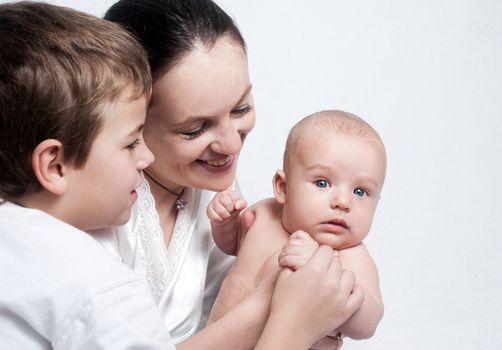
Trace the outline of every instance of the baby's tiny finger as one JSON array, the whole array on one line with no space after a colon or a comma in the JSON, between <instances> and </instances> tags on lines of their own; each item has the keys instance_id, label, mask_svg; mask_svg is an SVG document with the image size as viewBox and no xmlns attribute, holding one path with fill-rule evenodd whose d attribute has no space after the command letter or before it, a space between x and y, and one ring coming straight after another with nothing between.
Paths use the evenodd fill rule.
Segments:
<instances>
[{"instance_id":1,"label":"baby's tiny finger","mask_svg":"<svg viewBox=\"0 0 502 350\"><path fill-rule=\"evenodd\" d=\"M227 219L231 215L225 206L220 202L217 202L213 207L213 208L216 213L222 220Z\"/></svg>"},{"instance_id":2,"label":"baby's tiny finger","mask_svg":"<svg viewBox=\"0 0 502 350\"><path fill-rule=\"evenodd\" d=\"M224 193L220 196L219 201L219 203L227 210L225 211L232 212L234 209L234 203L232 199L228 194Z\"/></svg>"},{"instance_id":3,"label":"baby's tiny finger","mask_svg":"<svg viewBox=\"0 0 502 350\"><path fill-rule=\"evenodd\" d=\"M213 205L211 205L207 208L207 212L208 218L212 221L221 222L222 220L222 219L216 212L213 207Z\"/></svg>"},{"instance_id":4,"label":"baby's tiny finger","mask_svg":"<svg viewBox=\"0 0 502 350\"><path fill-rule=\"evenodd\" d=\"M244 199L240 198L242 199L238 199L235 204L235 209L239 211L245 208L246 208L247 204L247 203Z\"/></svg>"}]
</instances>

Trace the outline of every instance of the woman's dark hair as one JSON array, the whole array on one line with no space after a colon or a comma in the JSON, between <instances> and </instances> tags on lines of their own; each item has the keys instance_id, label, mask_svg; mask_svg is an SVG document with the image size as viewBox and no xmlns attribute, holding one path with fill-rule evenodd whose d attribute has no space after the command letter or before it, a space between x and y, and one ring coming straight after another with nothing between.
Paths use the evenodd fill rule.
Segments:
<instances>
[{"instance_id":1,"label":"woman's dark hair","mask_svg":"<svg viewBox=\"0 0 502 350\"><path fill-rule=\"evenodd\" d=\"M233 20L216 4L210 0L119 0L105 13L105 19L118 23L134 34L147 51L151 70L155 77L166 72L198 44L202 44L211 47L221 37L226 35L233 39L245 49L245 42L239 30Z\"/></svg>"}]
</instances>

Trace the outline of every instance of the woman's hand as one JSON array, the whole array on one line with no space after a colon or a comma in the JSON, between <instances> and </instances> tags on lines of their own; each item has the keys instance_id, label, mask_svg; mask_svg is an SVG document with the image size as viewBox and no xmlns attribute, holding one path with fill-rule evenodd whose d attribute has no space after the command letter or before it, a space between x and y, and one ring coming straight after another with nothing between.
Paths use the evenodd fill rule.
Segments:
<instances>
[{"instance_id":1,"label":"woman's hand","mask_svg":"<svg viewBox=\"0 0 502 350\"><path fill-rule=\"evenodd\" d=\"M361 305L364 297L362 290L356 283L353 273L343 270L339 259L329 246L321 246L303 267L294 272L288 269L283 269L276 284L271 306L271 313L265 329L256 349L307 349L315 342L325 336L345 322Z\"/></svg>"}]
</instances>

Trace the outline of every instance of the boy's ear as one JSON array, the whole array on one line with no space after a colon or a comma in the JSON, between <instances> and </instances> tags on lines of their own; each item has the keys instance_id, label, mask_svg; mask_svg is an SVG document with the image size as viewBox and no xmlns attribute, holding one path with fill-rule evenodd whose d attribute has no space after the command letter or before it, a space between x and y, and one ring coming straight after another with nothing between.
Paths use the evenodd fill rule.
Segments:
<instances>
[{"instance_id":1,"label":"boy's ear","mask_svg":"<svg viewBox=\"0 0 502 350\"><path fill-rule=\"evenodd\" d=\"M36 146L32 154L32 167L36 177L40 184L48 191L56 195L60 195L64 194L67 188L67 182L65 176L66 170L66 166L63 162L63 146L60 141L53 139L46 139Z\"/></svg>"},{"instance_id":2,"label":"boy's ear","mask_svg":"<svg viewBox=\"0 0 502 350\"><path fill-rule=\"evenodd\" d=\"M276 173L273 178L273 186L274 194L276 199L280 204L284 204L286 201L286 175L284 171L279 169Z\"/></svg>"}]
</instances>

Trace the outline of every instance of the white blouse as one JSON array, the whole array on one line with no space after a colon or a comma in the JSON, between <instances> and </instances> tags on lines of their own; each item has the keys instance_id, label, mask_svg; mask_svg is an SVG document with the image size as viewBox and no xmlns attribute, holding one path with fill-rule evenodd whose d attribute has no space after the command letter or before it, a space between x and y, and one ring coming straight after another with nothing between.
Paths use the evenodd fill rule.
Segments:
<instances>
[{"instance_id":1,"label":"white blouse","mask_svg":"<svg viewBox=\"0 0 502 350\"><path fill-rule=\"evenodd\" d=\"M188 204L178 213L172 237L168 247L166 248L154 199L147 181L143 181L142 185L138 189L138 199L133 208L131 218L127 224L107 232L96 233L95 237L119 259L146 278L155 298L174 343L179 343L192 335L206 324L207 318L222 281L234 261L234 257L228 256L221 252L212 239L209 221L206 214L207 206L215 193L205 190L186 188L182 197Z\"/></svg>"}]
</instances>

